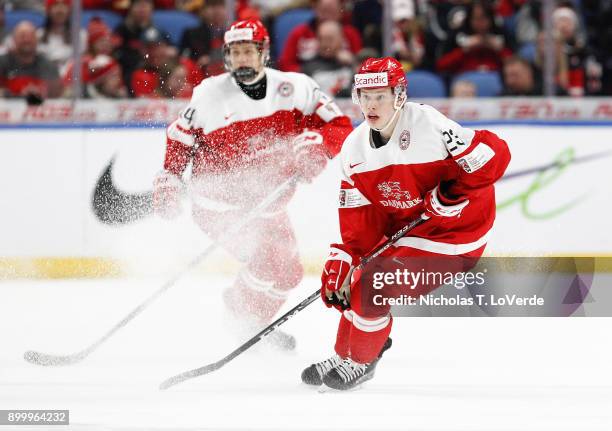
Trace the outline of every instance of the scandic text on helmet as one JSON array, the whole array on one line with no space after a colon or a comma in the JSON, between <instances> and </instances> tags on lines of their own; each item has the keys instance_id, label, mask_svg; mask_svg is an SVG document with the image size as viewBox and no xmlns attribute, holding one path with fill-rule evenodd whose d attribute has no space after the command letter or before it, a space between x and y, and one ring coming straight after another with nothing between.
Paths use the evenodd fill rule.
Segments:
<instances>
[{"instance_id":1,"label":"scandic text on helmet","mask_svg":"<svg viewBox=\"0 0 612 431\"><path fill-rule=\"evenodd\" d=\"M354 80L355 88L380 87L385 87L389 85L388 76L386 72L376 73L356 74Z\"/></svg>"},{"instance_id":2,"label":"scandic text on helmet","mask_svg":"<svg viewBox=\"0 0 612 431\"><path fill-rule=\"evenodd\" d=\"M239 28L237 29L232 29L225 32L224 39L224 43L230 43L240 41L248 41L253 40L253 29L249 28Z\"/></svg>"}]
</instances>

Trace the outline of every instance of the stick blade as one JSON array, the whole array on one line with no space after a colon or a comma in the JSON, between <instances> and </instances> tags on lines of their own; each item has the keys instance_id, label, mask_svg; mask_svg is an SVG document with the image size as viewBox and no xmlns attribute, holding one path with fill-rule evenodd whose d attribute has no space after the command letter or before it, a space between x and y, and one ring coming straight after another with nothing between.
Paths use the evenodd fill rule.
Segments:
<instances>
[{"instance_id":1,"label":"stick blade","mask_svg":"<svg viewBox=\"0 0 612 431\"><path fill-rule=\"evenodd\" d=\"M35 365L44 366L64 366L71 365L80 361L83 358L79 355L55 355L47 354L40 352L30 350L24 353L24 357L25 361Z\"/></svg>"},{"instance_id":2,"label":"stick blade","mask_svg":"<svg viewBox=\"0 0 612 431\"><path fill-rule=\"evenodd\" d=\"M165 390L173 386L178 384L187 379L188 379L188 377L184 377L182 376L184 375L181 374L174 376L167 379L160 384L159 389L161 390Z\"/></svg>"},{"instance_id":3,"label":"stick blade","mask_svg":"<svg viewBox=\"0 0 612 431\"><path fill-rule=\"evenodd\" d=\"M162 382L159 386L160 390L164 390L183 382L187 380L207 374L220 368L226 363L221 361L220 361L195 369L191 370L181 373L169 378Z\"/></svg>"}]
</instances>

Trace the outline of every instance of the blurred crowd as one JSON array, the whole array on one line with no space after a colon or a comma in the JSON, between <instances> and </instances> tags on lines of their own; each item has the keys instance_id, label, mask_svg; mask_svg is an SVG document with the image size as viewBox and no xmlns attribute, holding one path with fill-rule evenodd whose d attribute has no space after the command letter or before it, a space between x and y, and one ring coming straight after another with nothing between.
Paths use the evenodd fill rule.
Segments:
<instances>
[{"instance_id":1,"label":"blurred crowd","mask_svg":"<svg viewBox=\"0 0 612 431\"><path fill-rule=\"evenodd\" d=\"M552 13L552 38L545 38L541 0L389 0L391 26L383 32L383 0L235 0L232 13L237 19L260 18L272 34L272 66L287 71L299 71L312 76L327 93L337 96L350 96L353 72L364 58L383 55L386 33L387 46L408 72L423 71L437 78L444 87L444 93L452 97L476 97L478 93L475 82L462 78L468 72L488 72L498 76L501 83L498 96L543 96L543 66L545 53L553 52L555 94L561 96L612 95L612 19L612 2L589 0L555 1ZM82 0L84 10L100 11L100 16L94 15L75 32L71 25L71 0L0 0L0 97L23 97L33 105L47 98L75 96L89 98L189 98L194 86L206 77L223 73L223 35L230 15L224 0ZM154 24L155 11L179 11L197 18L197 25L185 27L179 38L172 39L165 28ZM7 17L22 11L36 11L45 15L39 26L26 18L7 27ZM306 12L298 23L282 34L275 34L279 20L296 11ZM119 16L118 25L111 26L107 14ZM81 52L75 57L73 46L81 46ZM75 75L82 85L72 85ZM79 63L75 72L75 58Z\"/></svg>"}]
</instances>

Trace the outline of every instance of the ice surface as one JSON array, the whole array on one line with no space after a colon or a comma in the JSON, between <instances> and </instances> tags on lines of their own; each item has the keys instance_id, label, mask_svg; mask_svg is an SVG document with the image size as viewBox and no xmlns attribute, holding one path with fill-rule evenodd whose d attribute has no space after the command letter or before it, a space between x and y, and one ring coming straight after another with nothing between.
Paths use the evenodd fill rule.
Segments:
<instances>
[{"instance_id":1,"label":"ice surface","mask_svg":"<svg viewBox=\"0 0 612 431\"><path fill-rule=\"evenodd\" d=\"M293 318L282 328L298 337L298 350L287 354L259 345L217 371L162 392L157 389L160 382L171 375L218 360L243 342L224 315L220 292L233 280L228 276L195 276L182 280L141 315L80 364L62 368L39 367L26 363L21 356L30 349L62 354L72 353L89 345L163 283L164 279L135 279L56 281L15 281L0 283L0 409L70 409L71 430L368 430L612 430L612 351L609 340L610 320L601 318L397 318L393 331L394 344L379 365L375 379L350 392L321 391L302 385L298 376L304 367L331 354L338 315L317 302ZM317 287L316 277L308 278L290 297L287 308L302 300ZM19 431L46 429L42 427L18 426Z\"/></svg>"}]
</instances>

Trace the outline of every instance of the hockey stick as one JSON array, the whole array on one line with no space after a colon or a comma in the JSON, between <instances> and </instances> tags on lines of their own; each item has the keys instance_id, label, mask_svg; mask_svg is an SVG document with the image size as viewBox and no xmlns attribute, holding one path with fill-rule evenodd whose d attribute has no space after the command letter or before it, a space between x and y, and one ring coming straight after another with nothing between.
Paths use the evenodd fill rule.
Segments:
<instances>
[{"instance_id":1,"label":"hockey stick","mask_svg":"<svg viewBox=\"0 0 612 431\"><path fill-rule=\"evenodd\" d=\"M219 240L212 243L201 253L189 262L186 266L165 282L162 286L115 325L105 334L99 339L85 349L75 353L67 355L58 355L48 354L30 350L24 353L24 359L33 364L44 366L60 366L71 365L79 362L89 355L114 334L119 330L125 326L142 312L162 294L174 285L181 277L194 268L206 257L220 245L236 234L293 186L294 186L298 179L294 176L280 185L265 198L256 206L249 211L247 215L243 218L229 230L225 232Z\"/></svg>"},{"instance_id":2,"label":"hockey stick","mask_svg":"<svg viewBox=\"0 0 612 431\"><path fill-rule=\"evenodd\" d=\"M318 298L320 297L320 289L318 289L293 308L287 312L246 342L233 351L228 355L220 360L198 368L181 373L167 379L160 384L160 389L164 390L190 379L210 373L219 369L247 350L252 346L267 336L296 314L304 309ZM391 247L394 243L408 232L428 219L423 213L420 217L409 223L389 238L381 245L369 254L362 258L358 267L362 267Z\"/></svg>"}]
</instances>

